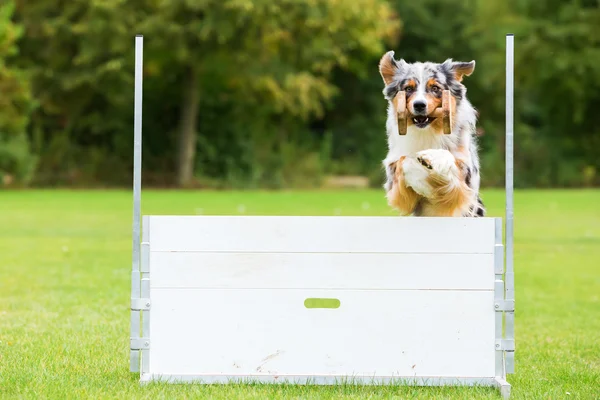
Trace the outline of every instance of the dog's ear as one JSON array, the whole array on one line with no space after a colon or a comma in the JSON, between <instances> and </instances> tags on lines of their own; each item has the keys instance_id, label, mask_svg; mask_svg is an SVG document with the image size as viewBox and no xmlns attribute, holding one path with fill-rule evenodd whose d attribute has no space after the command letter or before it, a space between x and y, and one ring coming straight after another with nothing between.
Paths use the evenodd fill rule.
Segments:
<instances>
[{"instance_id":1,"label":"dog's ear","mask_svg":"<svg viewBox=\"0 0 600 400\"><path fill-rule=\"evenodd\" d=\"M453 61L449 59L444 62L445 68L449 71L454 74L455 79L460 82L461 82L464 76L469 76L473 73L476 64L475 60L468 62Z\"/></svg>"},{"instance_id":2,"label":"dog's ear","mask_svg":"<svg viewBox=\"0 0 600 400\"><path fill-rule=\"evenodd\" d=\"M389 51L384 54L380 60L379 65L379 71L384 82L386 86L392 82L394 77L398 71L405 67L406 63L404 60L395 61L394 56L394 51Z\"/></svg>"}]
</instances>

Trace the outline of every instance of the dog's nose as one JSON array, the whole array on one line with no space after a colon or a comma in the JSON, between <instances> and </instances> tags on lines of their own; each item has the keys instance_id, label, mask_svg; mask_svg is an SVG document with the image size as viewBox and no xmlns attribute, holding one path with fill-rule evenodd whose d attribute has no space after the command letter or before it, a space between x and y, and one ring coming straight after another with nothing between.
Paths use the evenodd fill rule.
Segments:
<instances>
[{"instance_id":1,"label":"dog's nose","mask_svg":"<svg viewBox=\"0 0 600 400\"><path fill-rule=\"evenodd\" d=\"M424 113L426 109L427 104L423 101L417 101L413 103L413 107L416 113Z\"/></svg>"}]
</instances>

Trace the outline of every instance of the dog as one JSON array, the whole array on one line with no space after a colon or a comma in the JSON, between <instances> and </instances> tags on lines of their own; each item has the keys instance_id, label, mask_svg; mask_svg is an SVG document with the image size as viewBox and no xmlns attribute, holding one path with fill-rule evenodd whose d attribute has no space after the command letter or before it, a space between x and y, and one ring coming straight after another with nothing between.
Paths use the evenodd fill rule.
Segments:
<instances>
[{"instance_id":1,"label":"dog","mask_svg":"<svg viewBox=\"0 0 600 400\"><path fill-rule=\"evenodd\" d=\"M402 59L396 60L393 51L389 51L380 58L379 71L384 83L383 95L388 102L386 127L388 146L388 153L382 162L385 173L384 187L388 204L402 215L424 216L471 217L485 217L486 210L480 195L480 163L475 135L477 112L467 98L463 78L472 74L475 68L475 61L466 62L454 61L450 58L441 63L425 62L408 63ZM443 90L450 90L453 109L452 134L444 134L442 119L428 116L441 104ZM406 91L406 108L408 115L407 133L399 136L397 114L393 100L399 91Z\"/></svg>"}]
</instances>

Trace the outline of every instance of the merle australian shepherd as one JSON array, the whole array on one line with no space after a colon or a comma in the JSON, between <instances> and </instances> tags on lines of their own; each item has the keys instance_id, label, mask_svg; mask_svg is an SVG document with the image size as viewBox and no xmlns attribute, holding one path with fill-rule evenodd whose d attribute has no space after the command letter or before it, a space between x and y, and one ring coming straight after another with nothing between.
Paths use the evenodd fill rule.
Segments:
<instances>
[{"instance_id":1,"label":"merle australian shepherd","mask_svg":"<svg viewBox=\"0 0 600 400\"><path fill-rule=\"evenodd\" d=\"M389 205L404 215L422 216L485 217L485 208L479 194L480 178L480 169L477 145L475 139L477 112L466 97L466 89L462 82L464 77L473 74L476 62L457 62L449 59L442 63L423 62L409 63L401 59L395 60L393 51L388 51L379 61L379 70L384 82L383 94L388 101L387 123L388 153L383 161L386 177L384 187ZM444 134L442 119L429 116L435 109L441 106L443 90L450 90L453 109L452 134ZM397 117L393 99L399 91L406 91L406 109L408 113L408 126L406 135L399 135Z\"/></svg>"}]
</instances>

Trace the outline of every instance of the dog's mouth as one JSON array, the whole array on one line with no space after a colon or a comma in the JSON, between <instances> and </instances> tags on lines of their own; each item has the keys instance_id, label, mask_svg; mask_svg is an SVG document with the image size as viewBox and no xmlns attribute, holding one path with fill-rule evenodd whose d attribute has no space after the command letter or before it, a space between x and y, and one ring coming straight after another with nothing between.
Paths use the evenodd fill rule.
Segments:
<instances>
[{"instance_id":1,"label":"dog's mouth","mask_svg":"<svg viewBox=\"0 0 600 400\"><path fill-rule=\"evenodd\" d=\"M414 116L412 119L413 124L419 128L424 128L426 127L436 119L431 117L425 116Z\"/></svg>"}]
</instances>

